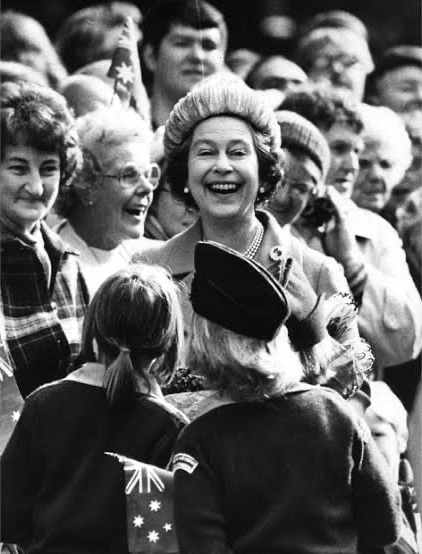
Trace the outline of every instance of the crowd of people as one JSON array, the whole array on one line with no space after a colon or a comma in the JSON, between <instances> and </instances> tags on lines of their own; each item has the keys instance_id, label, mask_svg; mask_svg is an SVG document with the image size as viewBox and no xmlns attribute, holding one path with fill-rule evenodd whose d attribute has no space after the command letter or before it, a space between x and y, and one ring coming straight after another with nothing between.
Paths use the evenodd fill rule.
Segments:
<instances>
[{"instance_id":1,"label":"crowd of people","mask_svg":"<svg viewBox=\"0 0 422 554\"><path fill-rule=\"evenodd\" d=\"M335 10L314 15L298 30L294 56L229 49L229 30L223 14L206 0L160 0L144 14L131 2L100 3L71 13L51 40L38 20L9 9L0 14L1 225L0 365L1 553L133 554L417 554L422 552L422 365L422 46L401 44L390 47L373 60L366 25L351 13Z\"/></svg>"}]
</instances>

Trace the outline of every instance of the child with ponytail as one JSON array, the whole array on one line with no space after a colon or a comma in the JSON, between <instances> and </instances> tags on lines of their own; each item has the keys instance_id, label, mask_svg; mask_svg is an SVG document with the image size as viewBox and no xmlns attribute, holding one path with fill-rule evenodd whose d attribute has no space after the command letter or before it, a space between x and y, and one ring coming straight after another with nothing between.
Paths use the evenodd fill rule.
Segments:
<instances>
[{"instance_id":1,"label":"child with ponytail","mask_svg":"<svg viewBox=\"0 0 422 554\"><path fill-rule=\"evenodd\" d=\"M179 359L182 337L182 321L176 286L163 268L134 265L109 277L94 296L85 319L78 369L64 379L41 387L28 397L19 420L2 457L1 477L2 497L2 540L19 545L33 552L56 552L100 554L128 553L125 491L120 464L104 453L112 453L163 468L167 466L178 434L187 421L184 416L164 401L160 391L160 384L170 380Z\"/></svg>"}]
</instances>

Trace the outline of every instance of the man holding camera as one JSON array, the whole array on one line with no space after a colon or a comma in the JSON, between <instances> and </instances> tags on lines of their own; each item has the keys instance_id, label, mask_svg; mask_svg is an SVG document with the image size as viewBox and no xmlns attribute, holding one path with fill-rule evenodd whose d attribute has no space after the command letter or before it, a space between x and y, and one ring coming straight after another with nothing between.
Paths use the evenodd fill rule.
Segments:
<instances>
[{"instance_id":1,"label":"man holding camera","mask_svg":"<svg viewBox=\"0 0 422 554\"><path fill-rule=\"evenodd\" d=\"M359 155L363 148L362 131L363 126L359 113L358 104L340 93L315 88L290 93L282 104L281 109L296 112L312 122L321 132L327 141L330 149L331 161L327 176L322 209L320 201L314 202L304 210L302 217L295 222L293 231L312 247L336 259L342 266L350 288L359 306L359 333L371 344L379 369L405 362L416 357L422 348L422 303L409 272L401 242L396 232L386 221L376 214L357 207L350 199L351 193L359 171Z\"/></svg>"}]
</instances>

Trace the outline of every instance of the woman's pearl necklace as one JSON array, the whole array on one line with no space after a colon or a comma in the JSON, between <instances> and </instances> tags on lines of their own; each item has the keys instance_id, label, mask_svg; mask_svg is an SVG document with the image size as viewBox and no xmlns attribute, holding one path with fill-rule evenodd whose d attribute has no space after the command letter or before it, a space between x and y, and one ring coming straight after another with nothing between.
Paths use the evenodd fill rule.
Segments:
<instances>
[{"instance_id":1,"label":"woman's pearl necklace","mask_svg":"<svg viewBox=\"0 0 422 554\"><path fill-rule=\"evenodd\" d=\"M259 222L259 226L251 242L245 251L244 256L249 259L253 259L256 255L261 245L263 239L264 233L264 228L261 222Z\"/></svg>"},{"instance_id":2,"label":"woman's pearl necklace","mask_svg":"<svg viewBox=\"0 0 422 554\"><path fill-rule=\"evenodd\" d=\"M243 254L247 259L253 259L256 255L261 245L264 235L264 228L261 222L258 221L259 226L252 239L248 246ZM203 234L203 240L205 241L207 240Z\"/></svg>"}]
</instances>

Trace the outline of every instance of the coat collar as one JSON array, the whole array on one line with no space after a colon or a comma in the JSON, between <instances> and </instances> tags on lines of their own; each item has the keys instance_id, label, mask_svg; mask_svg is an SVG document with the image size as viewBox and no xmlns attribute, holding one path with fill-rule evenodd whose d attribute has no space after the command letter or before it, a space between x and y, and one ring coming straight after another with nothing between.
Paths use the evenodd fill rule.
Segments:
<instances>
[{"instance_id":1,"label":"coat collar","mask_svg":"<svg viewBox=\"0 0 422 554\"><path fill-rule=\"evenodd\" d=\"M171 270L174 277L182 279L187 275L194 271L194 256L195 246L198 241L202 240L202 226L199 218L191 227L169 240L166 244L167 256L165 254L165 263ZM277 246L285 255L289 249L290 243L290 237L289 233L282 229L273 216L268 212L261 210L257 210L256 215L263 225L265 230L264 237L262 243L255 259L266 268L272 261L272 254Z\"/></svg>"}]
</instances>

